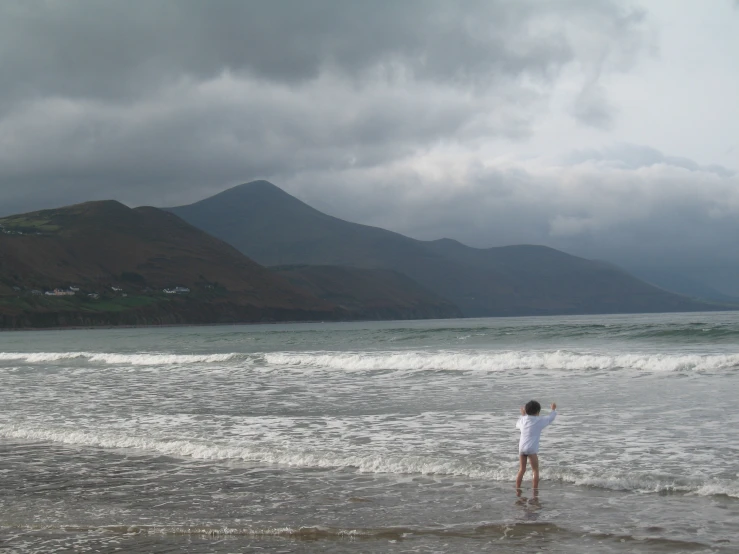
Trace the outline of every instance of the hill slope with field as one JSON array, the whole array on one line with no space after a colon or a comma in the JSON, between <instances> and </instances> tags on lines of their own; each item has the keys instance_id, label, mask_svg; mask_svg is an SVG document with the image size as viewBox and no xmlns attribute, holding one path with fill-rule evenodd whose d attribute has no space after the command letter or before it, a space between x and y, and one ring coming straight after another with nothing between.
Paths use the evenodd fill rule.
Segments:
<instances>
[{"instance_id":1,"label":"hill slope with field","mask_svg":"<svg viewBox=\"0 0 739 554\"><path fill-rule=\"evenodd\" d=\"M147 207L131 209L115 201L101 201L7 217L0 220L0 320L5 328L31 327L236 322L335 319L344 315L336 306L294 287L282 278L249 259L232 247L164 211Z\"/></svg>"}]
</instances>

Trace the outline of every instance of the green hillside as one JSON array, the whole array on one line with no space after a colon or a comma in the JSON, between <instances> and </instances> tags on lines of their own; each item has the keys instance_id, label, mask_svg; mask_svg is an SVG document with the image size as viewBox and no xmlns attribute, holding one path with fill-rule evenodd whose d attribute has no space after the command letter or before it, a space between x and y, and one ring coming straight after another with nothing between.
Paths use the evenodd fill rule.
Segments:
<instances>
[{"instance_id":1,"label":"green hillside","mask_svg":"<svg viewBox=\"0 0 739 554\"><path fill-rule=\"evenodd\" d=\"M0 319L3 327L47 327L71 325L115 325L302 320L342 318L346 315L335 306L293 286L223 242L186 223L172 214L148 207L131 209L115 201L103 201L7 217L0 220Z\"/></svg>"}]
</instances>

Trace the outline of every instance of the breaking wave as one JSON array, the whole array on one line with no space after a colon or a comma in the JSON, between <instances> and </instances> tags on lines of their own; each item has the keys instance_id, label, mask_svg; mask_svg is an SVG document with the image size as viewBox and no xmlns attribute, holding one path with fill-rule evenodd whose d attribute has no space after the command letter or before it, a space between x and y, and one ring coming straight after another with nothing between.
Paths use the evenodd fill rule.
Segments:
<instances>
[{"instance_id":1,"label":"breaking wave","mask_svg":"<svg viewBox=\"0 0 739 554\"><path fill-rule=\"evenodd\" d=\"M585 371L590 370L607 371L625 369L653 372L712 371L739 369L739 354L615 354L576 352L563 350L547 351L515 351L443 350L439 351L335 351L201 354L141 353L130 354L85 352L0 352L0 362L10 362L27 364L73 362L136 366L165 366L195 364L222 364L233 367L257 364L267 369L332 370L352 372L395 371L407 372L448 371L493 372L519 370Z\"/></svg>"},{"instance_id":2,"label":"breaking wave","mask_svg":"<svg viewBox=\"0 0 739 554\"><path fill-rule=\"evenodd\" d=\"M243 536L256 538L265 537L280 537L307 541L344 539L355 540L387 540L398 541L415 536L458 537L483 537L496 536L525 538L529 536L549 536L571 534L567 529L550 522L509 522L505 523L491 523L472 526L419 527L339 528L321 525L294 527L225 527L206 525L179 526L175 525L146 525L141 523L96 526L68 525L60 527L67 532L100 532L121 534L186 536L231 537ZM54 528L45 524L44 529Z\"/></svg>"},{"instance_id":3,"label":"breaking wave","mask_svg":"<svg viewBox=\"0 0 739 554\"><path fill-rule=\"evenodd\" d=\"M50 442L97 448L116 449L129 449L183 458L219 461L237 461L286 466L298 468L349 469L363 473L456 476L483 480L512 481L516 475L513 467L498 467L458 458L398 453L353 453L239 445L221 445L205 441L181 440L162 440L104 432L100 433L10 425L0 425L0 436L13 439ZM727 496L739 498L739 483L727 480L677 477L629 472L563 470L555 468L542 470L542 478L578 485L618 491L631 491L641 493L658 493L671 492L711 496Z\"/></svg>"},{"instance_id":4,"label":"breaking wave","mask_svg":"<svg viewBox=\"0 0 739 554\"><path fill-rule=\"evenodd\" d=\"M265 360L272 365L287 367L327 369L354 371L390 370L403 371L481 371L490 372L512 370L606 370L629 369L658 372L691 371L713 371L739 368L739 354L725 355L649 354L621 354L615 355L582 353L558 350L545 352L527 351L451 351L323 352L269 353L264 355Z\"/></svg>"},{"instance_id":5,"label":"breaking wave","mask_svg":"<svg viewBox=\"0 0 739 554\"><path fill-rule=\"evenodd\" d=\"M148 525L139 523L95 526L85 525L67 525L21 526L22 529L62 530L66 533L82 533L93 536L103 534L149 536L159 540L158 536L223 538L246 537L253 539L277 537L297 541L351 541L353 550L357 550L356 541L371 541L375 540L397 542L420 537L433 537L447 541L451 538L511 540L517 541L520 550L530 550L543 542L550 545L553 541L590 539L603 548L605 542L617 544L622 548L625 542L641 551L648 547L653 551L685 552L690 551L724 551L699 540L685 540L663 537L648 537L623 533L607 533L593 529L589 530L572 530L549 521L501 522L497 521L483 522L475 524L432 526L398 526L367 528L339 528L326 525L270 527L230 527L205 524L185 526L181 525ZM251 548L264 549L250 544Z\"/></svg>"},{"instance_id":6,"label":"breaking wave","mask_svg":"<svg viewBox=\"0 0 739 554\"><path fill-rule=\"evenodd\" d=\"M27 353L0 352L0 361L10 361L26 363L46 363L71 360L76 360L115 365L134 365L151 366L181 364L226 362L244 356L235 353L196 355L189 355L162 353L142 353L130 354L83 352L49 352Z\"/></svg>"}]
</instances>

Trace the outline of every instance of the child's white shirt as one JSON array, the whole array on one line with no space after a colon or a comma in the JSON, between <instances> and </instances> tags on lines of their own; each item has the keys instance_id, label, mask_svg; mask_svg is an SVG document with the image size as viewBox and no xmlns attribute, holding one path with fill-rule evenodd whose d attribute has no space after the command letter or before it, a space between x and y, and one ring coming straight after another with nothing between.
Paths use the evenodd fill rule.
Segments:
<instances>
[{"instance_id":1,"label":"child's white shirt","mask_svg":"<svg viewBox=\"0 0 739 554\"><path fill-rule=\"evenodd\" d=\"M552 410L547 416L537 416L525 415L520 417L515 426L522 431L519 443L519 454L538 454L541 431L547 426L554 421L557 414L556 410Z\"/></svg>"}]
</instances>

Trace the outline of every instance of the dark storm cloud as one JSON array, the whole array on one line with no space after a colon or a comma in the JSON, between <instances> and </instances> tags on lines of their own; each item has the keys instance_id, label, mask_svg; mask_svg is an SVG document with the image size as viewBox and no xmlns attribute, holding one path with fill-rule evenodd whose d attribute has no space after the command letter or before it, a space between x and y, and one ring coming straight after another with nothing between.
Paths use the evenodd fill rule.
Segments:
<instances>
[{"instance_id":1,"label":"dark storm cloud","mask_svg":"<svg viewBox=\"0 0 739 554\"><path fill-rule=\"evenodd\" d=\"M212 78L227 69L269 79L292 82L315 78L327 66L355 76L378 64L398 64L421 79L484 83L526 72L543 77L573 56L567 41L560 32L537 34L527 25L552 13L552 7L525 0L516 3L475 0L455 3L431 0L348 2L338 0L248 1L101 2L72 0L64 2L19 1L5 5L0 23L0 44L5 55L0 78L18 94L34 94L112 98L132 96L154 85L186 75L199 79ZM565 12L577 9L598 13L609 5L605 2L558 2L557 9Z\"/></svg>"},{"instance_id":2,"label":"dark storm cloud","mask_svg":"<svg viewBox=\"0 0 739 554\"><path fill-rule=\"evenodd\" d=\"M42 201L55 202L74 193L72 200L111 196L133 203L178 203L194 200L251 177L265 176L278 181L303 171L365 167L388 164L411 154L416 148L452 134L461 138L483 132L513 137L526 132L525 113L519 108L512 108L488 121L480 120L481 131L468 124L477 112L486 111L485 102L498 96L504 106L508 89L489 94L486 98L465 98L449 88L429 90L421 84L410 82L401 87L367 83L359 96L353 84L329 76L297 86L247 81L227 75L206 83L186 83L156 93L134 104L112 105L91 100L39 99L6 117L2 127L6 148L0 152L2 178L16 186L6 188L6 198L14 191L31 199L43 191Z\"/></svg>"},{"instance_id":3,"label":"dark storm cloud","mask_svg":"<svg viewBox=\"0 0 739 554\"><path fill-rule=\"evenodd\" d=\"M582 119L608 121L608 106L596 79L606 66L628 64L641 38L641 13L607 0L564 0L559 2L470 0L458 2L425 0L358 2L335 0L263 2L232 1L110 2L82 1L14 1L0 6L0 189L3 213L110 196L131 203L167 204L190 201L251 178L290 179L301 172L387 165L440 142L470 144L487 137L526 138L537 115L545 110L551 86L566 65L576 60L586 68L585 83L598 94L584 94ZM587 29L587 33L569 33L572 28Z\"/></svg>"}]
</instances>

